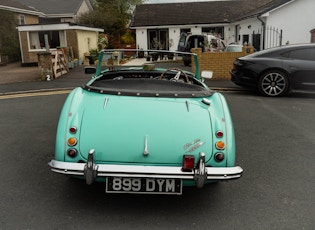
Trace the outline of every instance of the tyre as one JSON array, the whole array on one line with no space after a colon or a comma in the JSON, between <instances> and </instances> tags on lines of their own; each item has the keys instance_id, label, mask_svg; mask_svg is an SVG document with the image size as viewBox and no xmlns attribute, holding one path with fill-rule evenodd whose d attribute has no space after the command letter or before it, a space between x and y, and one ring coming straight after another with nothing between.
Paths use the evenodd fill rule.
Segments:
<instances>
[{"instance_id":1,"label":"tyre","mask_svg":"<svg viewBox=\"0 0 315 230\"><path fill-rule=\"evenodd\" d=\"M289 81L287 76L284 72L276 70L272 70L263 74L260 78L258 84L258 88L261 94L265 96L269 96L273 97L286 95L289 91Z\"/></svg>"}]
</instances>

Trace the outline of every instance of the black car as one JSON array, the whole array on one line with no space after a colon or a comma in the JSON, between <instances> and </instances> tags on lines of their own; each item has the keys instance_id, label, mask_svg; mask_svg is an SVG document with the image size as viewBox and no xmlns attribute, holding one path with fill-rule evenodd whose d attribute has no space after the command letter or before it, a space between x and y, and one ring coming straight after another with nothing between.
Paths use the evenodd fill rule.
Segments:
<instances>
[{"instance_id":1,"label":"black car","mask_svg":"<svg viewBox=\"0 0 315 230\"><path fill-rule=\"evenodd\" d=\"M231 75L231 79L236 85L258 89L260 93L266 96L282 96L287 94L292 90L308 90L315 91L315 44L297 44L295 45L288 45L269 49L251 54L244 57L237 58L234 63L234 68L230 71Z\"/></svg>"}]
</instances>

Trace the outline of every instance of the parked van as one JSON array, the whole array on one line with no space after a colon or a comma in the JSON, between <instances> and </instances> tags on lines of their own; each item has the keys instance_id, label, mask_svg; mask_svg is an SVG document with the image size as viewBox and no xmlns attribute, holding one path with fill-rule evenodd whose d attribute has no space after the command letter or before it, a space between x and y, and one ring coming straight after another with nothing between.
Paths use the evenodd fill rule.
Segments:
<instances>
[{"instance_id":1,"label":"parked van","mask_svg":"<svg viewBox=\"0 0 315 230\"><path fill-rule=\"evenodd\" d=\"M225 50L226 46L225 42L221 39L216 37L217 36L206 34L192 34L182 33L180 37L178 47L178 51L187 52L191 52L192 47L193 48L202 48L202 52L221 52ZM183 58L184 65L187 66L191 63L191 56L189 55L185 55L181 58Z\"/></svg>"}]
</instances>

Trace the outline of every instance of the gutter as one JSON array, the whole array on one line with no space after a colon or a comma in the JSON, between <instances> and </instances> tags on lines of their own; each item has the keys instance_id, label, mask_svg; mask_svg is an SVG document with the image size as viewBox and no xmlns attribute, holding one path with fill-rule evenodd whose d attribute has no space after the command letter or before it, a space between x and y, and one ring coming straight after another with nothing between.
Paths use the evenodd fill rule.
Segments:
<instances>
[{"instance_id":1,"label":"gutter","mask_svg":"<svg viewBox=\"0 0 315 230\"><path fill-rule=\"evenodd\" d=\"M41 12L37 11L35 11L24 9L12 7L1 5L0 4L0 9L3 10L7 10L13 12L24 14L34 15L42 17L44 17L45 14Z\"/></svg>"},{"instance_id":2,"label":"gutter","mask_svg":"<svg viewBox=\"0 0 315 230\"><path fill-rule=\"evenodd\" d=\"M264 51L265 47L265 36L266 32L265 34L266 28L266 23L261 19L260 15L257 15L257 19L262 23L263 31L262 30L263 34L262 39L263 45L262 43L263 47L262 47Z\"/></svg>"}]
</instances>

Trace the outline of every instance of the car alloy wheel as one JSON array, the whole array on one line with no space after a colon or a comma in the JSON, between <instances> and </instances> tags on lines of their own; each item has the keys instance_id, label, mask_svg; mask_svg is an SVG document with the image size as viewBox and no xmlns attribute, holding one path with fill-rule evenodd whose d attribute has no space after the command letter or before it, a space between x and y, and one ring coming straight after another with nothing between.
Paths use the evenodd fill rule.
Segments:
<instances>
[{"instance_id":1,"label":"car alloy wheel","mask_svg":"<svg viewBox=\"0 0 315 230\"><path fill-rule=\"evenodd\" d=\"M288 93L289 86L289 82L287 77L283 72L274 70L275 71L269 71L262 75L262 77L260 78L258 86L259 90L263 95L268 96L274 96L272 97L278 96L282 96Z\"/></svg>"}]
</instances>

